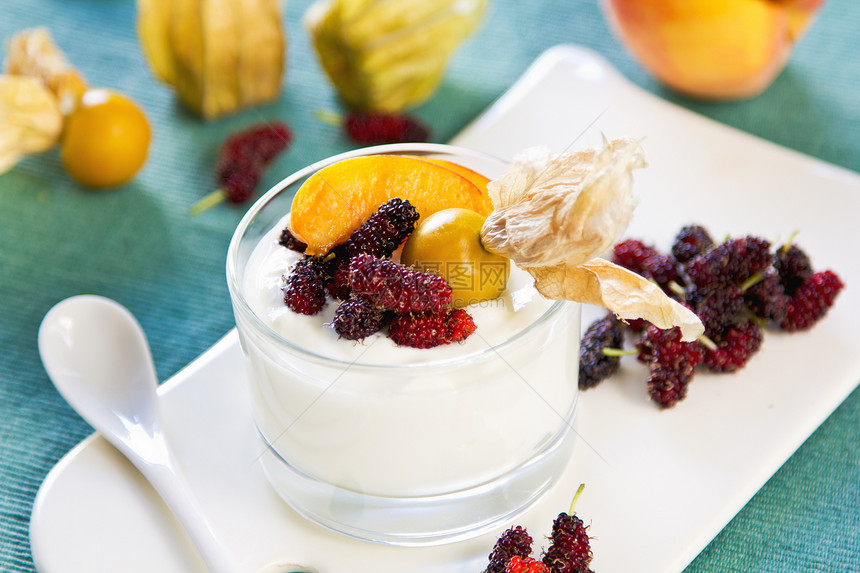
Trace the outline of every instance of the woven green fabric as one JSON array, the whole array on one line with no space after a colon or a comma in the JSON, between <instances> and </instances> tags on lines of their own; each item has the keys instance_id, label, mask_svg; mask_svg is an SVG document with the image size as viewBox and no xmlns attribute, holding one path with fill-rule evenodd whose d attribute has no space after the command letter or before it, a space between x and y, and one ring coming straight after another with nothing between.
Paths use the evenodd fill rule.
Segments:
<instances>
[{"instance_id":1,"label":"woven green fabric","mask_svg":"<svg viewBox=\"0 0 860 573\"><path fill-rule=\"evenodd\" d=\"M60 299L80 293L98 293L118 300L138 317L149 337L159 377L166 379L218 340L234 324L224 278L224 259L230 236L245 209L221 206L192 219L186 210L213 186L212 168L218 145L230 131L265 119L282 118L295 130L295 142L260 183L263 189L301 166L352 147L337 129L315 118L316 110L339 111L338 100L323 75L300 22L309 0L290 0L284 16L289 35L288 68L283 94L276 102L214 122L202 123L178 105L171 91L152 77L141 55L134 32L135 7L133 0L2 0L0 38L27 26L48 25L62 48L92 84L123 90L143 105L154 127L154 141L147 165L134 182L108 194L82 190L65 176L56 151L29 158L0 179L0 571L33 571L27 528L34 497L47 472L70 448L92 431L56 393L41 367L36 348L36 330L45 312ZM483 26L455 57L438 94L415 112L432 127L434 141L447 141L504 92L539 54L556 43L578 43L601 53L637 85L702 114L815 157L860 172L860 60L855 56L860 39L860 4L852 0L830 0L784 72L761 97L742 103L710 104L690 101L667 92L644 72L613 37L595 0L494 0ZM858 520L860 516L860 391L853 393L686 570L690 573L715 572L860 571Z\"/></svg>"}]
</instances>

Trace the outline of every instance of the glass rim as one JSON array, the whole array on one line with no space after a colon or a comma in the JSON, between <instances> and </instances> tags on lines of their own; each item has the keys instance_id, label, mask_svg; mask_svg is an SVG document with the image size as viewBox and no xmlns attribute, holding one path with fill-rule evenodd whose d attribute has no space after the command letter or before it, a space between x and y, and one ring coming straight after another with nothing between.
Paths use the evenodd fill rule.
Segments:
<instances>
[{"instance_id":1,"label":"glass rim","mask_svg":"<svg viewBox=\"0 0 860 573\"><path fill-rule=\"evenodd\" d=\"M234 311L248 320L254 329L272 343L302 357L327 365L363 369L403 370L453 367L461 365L465 359L471 361L494 356L519 340L560 312L569 301L557 300L534 321L501 342L462 356L410 363L382 364L341 359L317 353L284 338L256 314L241 291L237 274L237 261L240 244L247 230L258 214L277 196L290 186L327 166L346 159L370 155L397 154L432 154L469 156L479 160L492 161L504 165L510 163L495 156L463 147L445 144L427 143L405 143L375 146L356 149L322 159L289 175L274 185L251 206L239 222L229 244L226 261L226 276L228 289Z\"/></svg>"}]
</instances>

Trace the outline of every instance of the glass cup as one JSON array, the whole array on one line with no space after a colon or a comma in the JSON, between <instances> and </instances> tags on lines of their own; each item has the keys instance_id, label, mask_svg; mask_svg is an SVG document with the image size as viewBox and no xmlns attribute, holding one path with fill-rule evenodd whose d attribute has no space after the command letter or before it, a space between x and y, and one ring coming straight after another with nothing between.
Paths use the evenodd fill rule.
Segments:
<instances>
[{"instance_id":1,"label":"glass cup","mask_svg":"<svg viewBox=\"0 0 860 573\"><path fill-rule=\"evenodd\" d=\"M260 461L273 488L295 511L317 524L354 537L398 545L430 545L470 538L505 524L538 500L562 473L573 447L577 391L580 304L542 301L541 311L509 332L499 328L479 329L463 344L447 345L445 354L396 347L387 339L365 345L383 351L346 359L327 353L324 345L313 343L316 333L289 339L279 334L252 309L248 295L247 265L260 241L275 242L295 192L307 177L324 167L347 158L372 154L402 154L451 160L494 179L506 168L500 160L462 148L432 144L400 144L361 149L326 159L289 176L259 199L240 222L229 247L226 274L240 340L246 361L254 421L265 449ZM365 348L330 333L331 344ZM326 329L322 320L303 323L306 328ZM490 307L480 312L507 312Z\"/></svg>"}]
</instances>

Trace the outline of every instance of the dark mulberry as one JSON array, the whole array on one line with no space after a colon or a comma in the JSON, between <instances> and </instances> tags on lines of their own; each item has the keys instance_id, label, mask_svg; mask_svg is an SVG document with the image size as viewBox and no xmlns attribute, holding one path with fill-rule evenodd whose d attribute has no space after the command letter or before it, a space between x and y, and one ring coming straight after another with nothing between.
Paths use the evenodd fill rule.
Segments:
<instances>
[{"instance_id":1,"label":"dark mulberry","mask_svg":"<svg viewBox=\"0 0 860 573\"><path fill-rule=\"evenodd\" d=\"M699 225L690 225L682 228L676 236L671 248L671 252L677 262L684 264L691 260L696 256L704 252L713 246L714 242L705 228Z\"/></svg>"},{"instance_id":2,"label":"dark mulberry","mask_svg":"<svg viewBox=\"0 0 860 573\"><path fill-rule=\"evenodd\" d=\"M292 233L288 227L285 227L282 231L278 241L281 246L297 252L303 253L307 247L305 243L296 238Z\"/></svg>"},{"instance_id":3,"label":"dark mulberry","mask_svg":"<svg viewBox=\"0 0 860 573\"><path fill-rule=\"evenodd\" d=\"M351 298L338 305L331 325L341 338L352 340L360 340L381 330L385 323L386 317L385 311L379 309L364 298Z\"/></svg>"},{"instance_id":4,"label":"dark mulberry","mask_svg":"<svg viewBox=\"0 0 860 573\"><path fill-rule=\"evenodd\" d=\"M687 270L687 274L698 290L711 290L727 284L740 285L754 274L762 270L771 262L770 243L763 239L751 236L741 238L731 239L697 256L690 261Z\"/></svg>"},{"instance_id":5,"label":"dark mulberry","mask_svg":"<svg viewBox=\"0 0 860 573\"><path fill-rule=\"evenodd\" d=\"M292 140L292 131L282 122L276 121L250 127L229 136L221 146L216 171L217 181L226 194L226 198L233 203L242 203L251 197L264 170L275 157L289 146Z\"/></svg>"},{"instance_id":6,"label":"dark mulberry","mask_svg":"<svg viewBox=\"0 0 860 573\"><path fill-rule=\"evenodd\" d=\"M813 268L810 260L806 253L794 244L780 246L776 251L773 262L773 266L779 275L782 284L786 294L790 296L794 294L795 290L813 275Z\"/></svg>"},{"instance_id":7,"label":"dark mulberry","mask_svg":"<svg viewBox=\"0 0 860 573\"><path fill-rule=\"evenodd\" d=\"M583 335L580 346L579 374L578 383L580 389L587 389L595 386L619 370L620 363L620 356L605 354L604 349L620 349L623 343L623 331L620 322L612 315L608 315L602 319L593 322Z\"/></svg>"},{"instance_id":8,"label":"dark mulberry","mask_svg":"<svg viewBox=\"0 0 860 573\"><path fill-rule=\"evenodd\" d=\"M679 273L675 261L670 257L659 252L655 248L636 239L629 239L615 245L612 258L613 262L657 283L669 295L674 294L670 285L679 281Z\"/></svg>"},{"instance_id":9,"label":"dark mulberry","mask_svg":"<svg viewBox=\"0 0 860 573\"><path fill-rule=\"evenodd\" d=\"M526 558L532 553L532 544L533 540L524 527L518 526L507 529L499 538L489 556L489 564L483 573L504 573L508 562L515 556Z\"/></svg>"},{"instance_id":10,"label":"dark mulberry","mask_svg":"<svg viewBox=\"0 0 860 573\"><path fill-rule=\"evenodd\" d=\"M743 294L738 286L730 284L710 292L699 301L695 311L705 327L705 336L712 337L718 335L737 322L740 315L745 307Z\"/></svg>"},{"instance_id":11,"label":"dark mulberry","mask_svg":"<svg viewBox=\"0 0 860 573\"><path fill-rule=\"evenodd\" d=\"M430 135L429 129L419 120L410 116L379 112L366 112L352 111L346 117L344 123L344 129L351 140L357 144L366 145L373 145L393 143L420 142L426 142Z\"/></svg>"},{"instance_id":12,"label":"dark mulberry","mask_svg":"<svg viewBox=\"0 0 860 573\"><path fill-rule=\"evenodd\" d=\"M284 302L293 311L301 314L312 315L320 311L326 303L326 292L324 286L325 264L321 258L307 256L297 261L288 275L284 276L285 283L282 289L284 294Z\"/></svg>"},{"instance_id":13,"label":"dark mulberry","mask_svg":"<svg viewBox=\"0 0 860 573\"><path fill-rule=\"evenodd\" d=\"M680 329L676 327L671 329L662 330L651 324L644 332L637 343L638 359L649 366L648 390L652 399L664 408L672 406L686 396L687 387L693 376L696 366L702 361L703 353L701 345L697 341L687 342L682 341Z\"/></svg>"},{"instance_id":14,"label":"dark mulberry","mask_svg":"<svg viewBox=\"0 0 860 573\"><path fill-rule=\"evenodd\" d=\"M744 292L744 299L747 307L752 314L761 319L779 324L785 318L790 297L786 293L777 271L772 267L767 267L761 274L761 280L748 287Z\"/></svg>"},{"instance_id":15,"label":"dark mulberry","mask_svg":"<svg viewBox=\"0 0 860 573\"><path fill-rule=\"evenodd\" d=\"M586 526L578 516L565 513L560 513L554 521L552 529L551 542L543 557L543 562L549 569L550 573L587 573L593 557Z\"/></svg>"},{"instance_id":16,"label":"dark mulberry","mask_svg":"<svg viewBox=\"0 0 860 573\"><path fill-rule=\"evenodd\" d=\"M406 200L398 198L391 198L366 220L362 224L351 236L346 243L346 250L349 255L364 253L380 258L390 257L399 246L412 232L419 215L416 209Z\"/></svg>"},{"instance_id":17,"label":"dark mulberry","mask_svg":"<svg viewBox=\"0 0 860 573\"><path fill-rule=\"evenodd\" d=\"M445 279L437 275L417 271L386 259L381 259L362 253L352 256L350 263L350 285L354 294L367 297L378 307L398 313L417 312L441 312L447 309L451 303L452 289Z\"/></svg>"}]
</instances>

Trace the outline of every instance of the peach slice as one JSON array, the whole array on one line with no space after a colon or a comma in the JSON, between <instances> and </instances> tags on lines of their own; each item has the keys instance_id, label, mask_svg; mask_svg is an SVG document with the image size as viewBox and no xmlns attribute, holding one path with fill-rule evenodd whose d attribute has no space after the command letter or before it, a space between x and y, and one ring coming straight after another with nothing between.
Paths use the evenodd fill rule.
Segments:
<instances>
[{"instance_id":1,"label":"peach slice","mask_svg":"<svg viewBox=\"0 0 860 573\"><path fill-rule=\"evenodd\" d=\"M417 158L437 164L447 168L459 174L472 182L481 190L483 194L487 195L487 185L490 180L483 175L469 168L453 162L436 158L428 157L417 157Z\"/></svg>"},{"instance_id":2,"label":"peach slice","mask_svg":"<svg viewBox=\"0 0 860 573\"><path fill-rule=\"evenodd\" d=\"M308 245L306 253L313 255L324 255L334 246L344 242L381 204L394 197L410 200L422 218L443 209L455 207L470 209L487 216L493 210L486 196L476 184L449 168L436 163L413 157L390 155L373 155L343 160L322 169L308 178L297 192L292 202L290 228L293 234Z\"/></svg>"}]
</instances>

